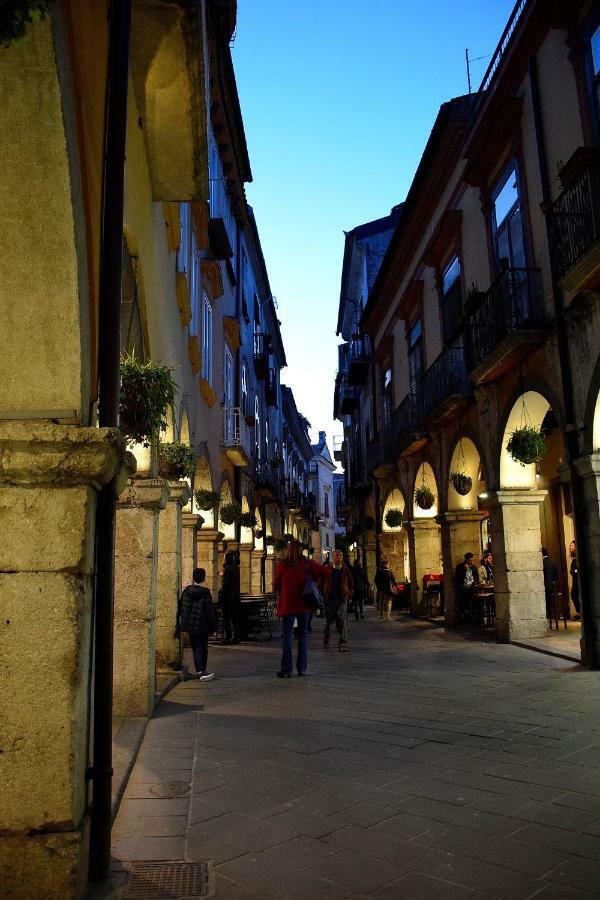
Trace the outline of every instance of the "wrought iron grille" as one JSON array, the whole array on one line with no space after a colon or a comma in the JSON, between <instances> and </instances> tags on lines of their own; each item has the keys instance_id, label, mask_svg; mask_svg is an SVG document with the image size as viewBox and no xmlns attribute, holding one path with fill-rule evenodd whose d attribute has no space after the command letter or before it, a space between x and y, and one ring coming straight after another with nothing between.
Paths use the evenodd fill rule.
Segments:
<instances>
[{"instance_id":1,"label":"wrought iron grille","mask_svg":"<svg viewBox=\"0 0 600 900\"><path fill-rule=\"evenodd\" d=\"M132 864L124 895L124 900L136 898L140 900L189 900L193 898L209 896L212 891L210 867L208 862L194 863L144 863Z\"/></svg>"},{"instance_id":2,"label":"wrought iron grille","mask_svg":"<svg viewBox=\"0 0 600 900\"><path fill-rule=\"evenodd\" d=\"M392 439L394 444L402 443L410 434L415 434L420 432L422 428L422 418L416 397L408 395L392 413Z\"/></svg>"},{"instance_id":3,"label":"wrought iron grille","mask_svg":"<svg viewBox=\"0 0 600 900\"><path fill-rule=\"evenodd\" d=\"M464 347L452 347L443 351L422 377L420 391L421 410L424 417L428 416L448 398L454 395L466 395L470 394L470 388L465 359Z\"/></svg>"},{"instance_id":4,"label":"wrought iron grille","mask_svg":"<svg viewBox=\"0 0 600 900\"><path fill-rule=\"evenodd\" d=\"M496 349L501 342L512 332L520 330L531 330L539 328L543 322L542 288L541 273L539 269L521 269L505 269L487 291L479 308L471 314L468 321L469 361L471 370L477 366Z\"/></svg>"},{"instance_id":5,"label":"wrought iron grille","mask_svg":"<svg viewBox=\"0 0 600 900\"><path fill-rule=\"evenodd\" d=\"M367 361L370 357L370 341L368 335L358 334L354 334L350 342L350 357L351 361Z\"/></svg>"},{"instance_id":6,"label":"wrought iron grille","mask_svg":"<svg viewBox=\"0 0 600 900\"><path fill-rule=\"evenodd\" d=\"M553 262L557 278L562 279L568 271L581 261L593 244L600 239L600 151L588 164L580 174L576 181L564 190L553 204L550 216Z\"/></svg>"}]
</instances>

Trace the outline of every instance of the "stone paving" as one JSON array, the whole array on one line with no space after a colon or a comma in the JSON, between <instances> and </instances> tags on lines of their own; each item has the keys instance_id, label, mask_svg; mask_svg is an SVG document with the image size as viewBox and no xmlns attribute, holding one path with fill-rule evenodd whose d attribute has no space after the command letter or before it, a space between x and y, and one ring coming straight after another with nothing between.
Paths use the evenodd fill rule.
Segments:
<instances>
[{"instance_id":1,"label":"stone paving","mask_svg":"<svg viewBox=\"0 0 600 900\"><path fill-rule=\"evenodd\" d=\"M280 641L210 649L210 668L217 673L213 683L184 682L169 694L150 723L114 826L115 897L121 894L129 862L143 860L212 860L218 898L443 898L570 899L600 897L600 673L590 673L573 663L520 648L451 635L431 624L411 621L380 623L370 608L365 621L351 625L350 654L322 650L319 625L311 637L308 678L276 679Z\"/></svg>"}]
</instances>

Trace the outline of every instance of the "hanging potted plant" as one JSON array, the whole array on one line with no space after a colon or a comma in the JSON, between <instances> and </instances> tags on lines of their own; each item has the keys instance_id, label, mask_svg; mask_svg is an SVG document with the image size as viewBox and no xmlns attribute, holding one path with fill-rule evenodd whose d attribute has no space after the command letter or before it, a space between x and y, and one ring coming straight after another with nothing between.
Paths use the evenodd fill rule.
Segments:
<instances>
[{"instance_id":1,"label":"hanging potted plant","mask_svg":"<svg viewBox=\"0 0 600 900\"><path fill-rule=\"evenodd\" d=\"M424 483L417 488L416 488L414 496L415 502L418 507L423 510L428 510L432 508L435 502L435 496L431 489Z\"/></svg>"},{"instance_id":2,"label":"hanging potted plant","mask_svg":"<svg viewBox=\"0 0 600 900\"><path fill-rule=\"evenodd\" d=\"M225 525L231 525L240 519L242 514L241 505L235 501L221 505L219 512L219 518Z\"/></svg>"},{"instance_id":3,"label":"hanging potted plant","mask_svg":"<svg viewBox=\"0 0 600 900\"><path fill-rule=\"evenodd\" d=\"M543 433L537 428L531 424L524 424L519 428L514 430L511 435L507 444L507 450L514 461L523 466L539 463L547 452L548 447L546 439Z\"/></svg>"},{"instance_id":4,"label":"hanging potted plant","mask_svg":"<svg viewBox=\"0 0 600 900\"><path fill-rule=\"evenodd\" d=\"M276 539L274 542L273 546L275 551L277 552L281 552L285 550L287 545L285 540L281 539Z\"/></svg>"},{"instance_id":5,"label":"hanging potted plant","mask_svg":"<svg viewBox=\"0 0 600 900\"><path fill-rule=\"evenodd\" d=\"M265 539L265 544L268 548L269 547L274 545L274 539L272 535L268 535Z\"/></svg>"},{"instance_id":6,"label":"hanging potted plant","mask_svg":"<svg viewBox=\"0 0 600 900\"><path fill-rule=\"evenodd\" d=\"M255 512L247 511L249 512L242 512L240 516L240 525L245 528L255 528L257 524L257 520Z\"/></svg>"},{"instance_id":7,"label":"hanging potted plant","mask_svg":"<svg viewBox=\"0 0 600 900\"><path fill-rule=\"evenodd\" d=\"M168 366L158 365L152 361L140 362L133 353L122 358L120 366L120 393L119 426L131 444L140 443L147 447L167 426L166 415L168 407L173 404L177 388Z\"/></svg>"},{"instance_id":8,"label":"hanging potted plant","mask_svg":"<svg viewBox=\"0 0 600 900\"><path fill-rule=\"evenodd\" d=\"M189 445L179 442L159 442L159 472L162 477L169 480L178 480L184 478L191 478L194 474L196 462L194 450Z\"/></svg>"},{"instance_id":9,"label":"hanging potted plant","mask_svg":"<svg viewBox=\"0 0 600 900\"><path fill-rule=\"evenodd\" d=\"M468 495L472 488L472 478L462 471L455 471L450 474L450 481L454 489L459 495L464 496Z\"/></svg>"},{"instance_id":10,"label":"hanging potted plant","mask_svg":"<svg viewBox=\"0 0 600 900\"><path fill-rule=\"evenodd\" d=\"M194 499L199 509L204 510L214 510L218 504L220 497L219 493L217 492L205 489L199 489L194 492Z\"/></svg>"},{"instance_id":11,"label":"hanging potted plant","mask_svg":"<svg viewBox=\"0 0 600 900\"><path fill-rule=\"evenodd\" d=\"M386 513L384 519L387 526L391 528L400 528L403 522L403 518L402 511L398 508L390 508Z\"/></svg>"}]
</instances>

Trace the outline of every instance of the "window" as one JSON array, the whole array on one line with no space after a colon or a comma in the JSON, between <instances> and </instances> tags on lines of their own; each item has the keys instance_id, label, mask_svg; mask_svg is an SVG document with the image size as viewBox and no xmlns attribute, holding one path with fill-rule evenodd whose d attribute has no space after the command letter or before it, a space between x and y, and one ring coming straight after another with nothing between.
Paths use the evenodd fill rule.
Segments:
<instances>
[{"instance_id":1,"label":"window","mask_svg":"<svg viewBox=\"0 0 600 900\"><path fill-rule=\"evenodd\" d=\"M409 367L410 387L411 397L416 397L417 391L417 387L423 373L424 367L422 331L422 323L420 318L412 326L409 331Z\"/></svg>"},{"instance_id":2,"label":"window","mask_svg":"<svg viewBox=\"0 0 600 900\"><path fill-rule=\"evenodd\" d=\"M261 458L260 424L259 407L258 395L255 398L255 439L256 457L259 462Z\"/></svg>"},{"instance_id":3,"label":"window","mask_svg":"<svg viewBox=\"0 0 600 900\"><path fill-rule=\"evenodd\" d=\"M507 174L497 187L493 195L493 225L496 259L499 264L501 260L506 260L506 264L510 269L526 268L524 239L518 175L514 164Z\"/></svg>"},{"instance_id":4,"label":"window","mask_svg":"<svg viewBox=\"0 0 600 900\"><path fill-rule=\"evenodd\" d=\"M180 203L179 209L180 217L180 244L177 253L176 267L178 272L189 272L189 262L191 239L190 206L186 203Z\"/></svg>"},{"instance_id":5,"label":"window","mask_svg":"<svg viewBox=\"0 0 600 900\"><path fill-rule=\"evenodd\" d=\"M324 495L324 514L326 519L330 518L329 517L329 495L327 491L326 491Z\"/></svg>"},{"instance_id":6,"label":"window","mask_svg":"<svg viewBox=\"0 0 600 900\"><path fill-rule=\"evenodd\" d=\"M591 92L591 98L593 111L596 122L596 127L597 139L600 139L600 24L597 24L596 18L596 26L591 35L589 43L589 57L588 66L590 74L589 80Z\"/></svg>"},{"instance_id":7,"label":"window","mask_svg":"<svg viewBox=\"0 0 600 900\"><path fill-rule=\"evenodd\" d=\"M391 428L392 398L392 371L391 367L387 367L384 372L383 383L383 429L385 432L389 432Z\"/></svg>"},{"instance_id":8,"label":"window","mask_svg":"<svg viewBox=\"0 0 600 900\"><path fill-rule=\"evenodd\" d=\"M244 361L241 371L241 402L242 412L246 417L248 414L248 367L246 362Z\"/></svg>"},{"instance_id":9,"label":"window","mask_svg":"<svg viewBox=\"0 0 600 900\"><path fill-rule=\"evenodd\" d=\"M202 352L202 364L201 375L206 381L210 383L212 379L212 306L205 291L202 295L202 332L201 336Z\"/></svg>"},{"instance_id":10,"label":"window","mask_svg":"<svg viewBox=\"0 0 600 900\"><path fill-rule=\"evenodd\" d=\"M265 456L267 460L269 457L269 425L267 418L265 421Z\"/></svg>"},{"instance_id":11,"label":"window","mask_svg":"<svg viewBox=\"0 0 600 900\"><path fill-rule=\"evenodd\" d=\"M442 272L442 293L441 304L443 340L445 344L451 344L460 332L460 327L462 311L461 284L461 267L459 258L455 254Z\"/></svg>"},{"instance_id":12,"label":"window","mask_svg":"<svg viewBox=\"0 0 600 900\"><path fill-rule=\"evenodd\" d=\"M225 406L229 408L233 407L233 356L227 344L225 344L224 353L224 396Z\"/></svg>"},{"instance_id":13,"label":"window","mask_svg":"<svg viewBox=\"0 0 600 900\"><path fill-rule=\"evenodd\" d=\"M200 266L196 244L195 236L192 230L190 238L189 265L188 272L188 280L192 318L190 324L190 333L193 335L199 335L200 315L199 303L200 291Z\"/></svg>"}]
</instances>

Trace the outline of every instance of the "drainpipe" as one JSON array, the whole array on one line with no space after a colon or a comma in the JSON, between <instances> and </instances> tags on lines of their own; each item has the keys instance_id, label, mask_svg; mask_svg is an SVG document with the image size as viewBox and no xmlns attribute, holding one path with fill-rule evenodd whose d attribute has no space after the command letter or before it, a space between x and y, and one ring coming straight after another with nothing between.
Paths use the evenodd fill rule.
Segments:
<instances>
[{"instance_id":1,"label":"drainpipe","mask_svg":"<svg viewBox=\"0 0 600 900\"><path fill-rule=\"evenodd\" d=\"M131 0L114 0L110 18L105 123L99 293L99 427L116 427L118 423L120 376L120 321L125 159L130 28L131 24ZM103 881L109 873L111 827L113 644L114 586L114 543L116 484L114 480L99 492L96 515L94 681L93 765L90 774L93 783L90 844L90 881Z\"/></svg>"},{"instance_id":2,"label":"drainpipe","mask_svg":"<svg viewBox=\"0 0 600 900\"><path fill-rule=\"evenodd\" d=\"M567 336L567 324L565 319L563 294L556 277L552 257L552 239L548 214L551 206L551 194L543 126L543 119L540 98L536 56L529 60L529 71L539 167L542 187L542 206L545 216L547 241L550 253L552 288L556 325L556 337L560 363L560 371L566 416L565 437L570 478L577 547L577 559L580 576L580 584L582 611L583 642L586 663L591 669L599 666L596 657L596 628L591 605L591 581L588 562L589 558L586 533L583 524L586 518L586 507L583 482L574 464L579 455L578 432L574 399L573 376Z\"/></svg>"}]
</instances>

